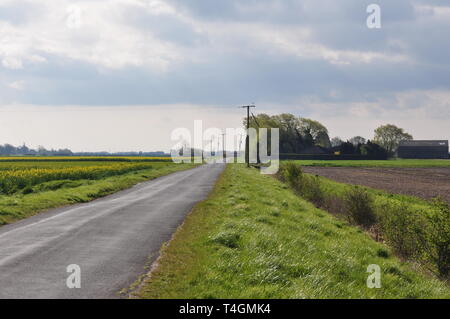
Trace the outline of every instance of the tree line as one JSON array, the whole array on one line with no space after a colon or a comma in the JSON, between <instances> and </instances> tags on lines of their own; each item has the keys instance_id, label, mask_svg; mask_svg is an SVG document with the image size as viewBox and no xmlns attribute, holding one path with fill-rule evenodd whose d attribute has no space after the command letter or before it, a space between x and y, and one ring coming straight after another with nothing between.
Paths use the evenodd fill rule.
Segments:
<instances>
[{"instance_id":1,"label":"tree line","mask_svg":"<svg viewBox=\"0 0 450 319\"><path fill-rule=\"evenodd\" d=\"M289 154L293 154L313 152L318 152L340 154L349 154L369 156L385 157L394 155L401 140L411 140L414 138L402 129L392 124L382 125L374 130L374 138L367 141L364 137L358 136L353 137L345 141L338 137L330 138L328 129L321 123L315 120L300 117L287 113L271 116L263 113L252 116L249 121L249 126L253 128L279 128L280 146L280 153ZM244 128L247 123L247 119L244 119Z\"/></svg>"},{"instance_id":2,"label":"tree line","mask_svg":"<svg viewBox=\"0 0 450 319\"><path fill-rule=\"evenodd\" d=\"M29 148L25 144L17 147L10 144L4 144L0 146L0 156L133 156L156 157L163 157L170 156L170 154L167 154L161 151L151 152L141 152L143 151L135 152L116 152L112 153L108 152L73 152L69 149L66 148L62 149L51 149L49 150L42 146L40 146L36 149Z\"/></svg>"},{"instance_id":3,"label":"tree line","mask_svg":"<svg viewBox=\"0 0 450 319\"><path fill-rule=\"evenodd\" d=\"M25 155L34 156L69 156L74 155L72 151L68 149L60 149L54 150L56 149L47 150L44 146L40 146L36 149L29 148L25 144L17 147L10 144L4 144L0 146L0 155L7 156L27 156Z\"/></svg>"},{"instance_id":4,"label":"tree line","mask_svg":"<svg viewBox=\"0 0 450 319\"><path fill-rule=\"evenodd\" d=\"M279 128L280 146L280 153L289 154L304 154L318 152L333 154L341 154L345 155L349 154L380 157L394 155L401 140L411 140L414 138L402 129L392 124L383 125L375 129L373 140L366 140L364 137L358 136L353 137L345 141L338 137L330 138L328 129L321 123L315 120L300 117L287 113L272 116L262 113L251 117L249 123L250 127L255 128ZM24 145L16 147L10 144L0 145L0 156L116 156L168 156L162 152L120 152L116 153L102 152L89 152L75 153L68 149L50 149L40 146L36 149L32 149ZM244 127L246 127L246 119L244 119Z\"/></svg>"}]
</instances>

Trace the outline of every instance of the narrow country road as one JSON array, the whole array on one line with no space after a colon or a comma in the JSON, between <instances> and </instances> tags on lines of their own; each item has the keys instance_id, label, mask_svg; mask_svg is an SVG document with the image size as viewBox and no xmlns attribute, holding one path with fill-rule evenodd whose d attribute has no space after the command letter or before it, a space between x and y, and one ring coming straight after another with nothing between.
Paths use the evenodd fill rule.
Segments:
<instances>
[{"instance_id":1,"label":"narrow country road","mask_svg":"<svg viewBox=\"0 0 450 319\"><path fill-rule=\"evenodd\" d=\"M170 239L173 233L196 203L206 198L224 167L222 163L178 172L140 184L130 189L87 203L50 211L13 224L0 227L0 298L118 298L120 290L129 286L141 275L146 272L144 267L156 259L162 244ZM81 272L81 288L68 289L66 281L71 274L67 272L67 266L74 264L79 265Z\"/></svg>"}]
</instances>

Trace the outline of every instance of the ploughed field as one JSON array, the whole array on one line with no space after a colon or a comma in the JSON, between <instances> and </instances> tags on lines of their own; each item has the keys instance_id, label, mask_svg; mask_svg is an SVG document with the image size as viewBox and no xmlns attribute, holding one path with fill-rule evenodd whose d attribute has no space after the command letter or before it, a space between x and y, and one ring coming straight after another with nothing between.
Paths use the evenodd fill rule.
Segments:
<instances>
[{"instance_id":1,"label":"ploughed field","mask_svg":"<svg viewBox=\"0 0 450 319\"><path fill-rule=\"evenodd\" d=\"M303 166L304 172L321 176L340 182L345 183L365 186L385 190L392 193L416 196L425 199L429 199L440 196L450 204L450 167L409 168L403 168L399 167L391 168L383 168L369 167L365 168L345 167L317 167Z\"/></svg>"}]
</instances>

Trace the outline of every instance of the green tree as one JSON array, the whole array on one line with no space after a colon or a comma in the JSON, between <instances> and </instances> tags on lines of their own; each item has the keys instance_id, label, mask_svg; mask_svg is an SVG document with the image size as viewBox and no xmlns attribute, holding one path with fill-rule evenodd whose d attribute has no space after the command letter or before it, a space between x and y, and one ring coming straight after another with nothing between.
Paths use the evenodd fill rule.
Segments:
<instances>
[{"instance_id":1,"label":"green tree","mask_svg":"<svg viewBox=\"0 0 450 319\"><path fill-rule=\"evenodd\" d=\"M387 150L390 155L393 155L398 147L400 141L407 140L411 140L414 138L403 129L391 124L387 124L379 127L375 131L374 142L378 144Z\"/></svg>"},{"instance_id":2,"label":"green tree","mask_svg":"<svg viewBox=\"0 0 450 319\"><path fill-rule=\"evenodd\" d=\"M364 137L358 136L354 136L356 137L352 137L349 141L351 143L355 146L358 146L359 144L363 145L361 144L366 144L366 139Z\"/></svg>"},{"instance_id":3,"label":"green tree","mask_svg":"<svg viewBox=\"0 0 450 319\"><path fill-rule=\"evenodd\" d=\"M332 147L336 147L341 145L344 141L339 137L335 137L333 138L332 138L330 142L331 142Z\"/></svg>"},{"instance_id":4,"label":"green tree","mask_svg":"<svg viewBox=\"0 0 450 319\"><path fill-rule=\"evenodd\" d=\"M300 127L302 132L305 137L311 137L314 145L315 145L327 148L331 147L331 144L327 129L324 125L317 121L305 118L300 118Z\"/></svg>"},{"instance_id":5,"label":"green tree","mask_svg":"<svg viewBox=\"0 0 450 319\"><path fill-rule=\"evenodd\" d=\"M296 153L308 147L315 145L326 147L330 147L331 145L327 130L325 126L318 122L313 120L296 117L295 115L287 113L271 116L264 114L259 114L251 117L249 123L250 127L257 128L279 128L280 146L280 153ZM246 128L246 119L244 119L243 123Z\"/></svg>"}]
</instances>

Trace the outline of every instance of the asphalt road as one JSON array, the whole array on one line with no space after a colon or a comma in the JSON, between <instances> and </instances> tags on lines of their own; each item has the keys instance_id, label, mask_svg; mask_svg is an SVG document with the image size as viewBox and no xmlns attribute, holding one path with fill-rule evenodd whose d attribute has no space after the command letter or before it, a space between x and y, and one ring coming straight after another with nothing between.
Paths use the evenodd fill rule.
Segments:
<instances>
[{"instance_id":1,"label":"asphalt road","mask_svg":"<svg viewBox=\"0 0 450 319\"><path fill-rule=\"evenodd\" d=\"M0 227L0 298L119 298L119 291L130 286L138 277L146 272L145 267L157 258L162 244L168 241L194 205L207 197L224 166L220 164L202 166L191 170L177 172L136 186L130 189L87 203L49 211L10 225ZM66 281L68 277L75 274L67 272L67 267L73 264L80 266L80 288L68 288Z\"/></svg>"}]
</instances>

